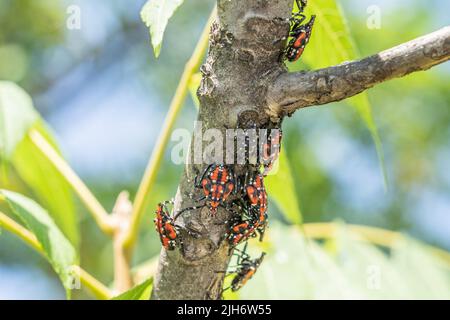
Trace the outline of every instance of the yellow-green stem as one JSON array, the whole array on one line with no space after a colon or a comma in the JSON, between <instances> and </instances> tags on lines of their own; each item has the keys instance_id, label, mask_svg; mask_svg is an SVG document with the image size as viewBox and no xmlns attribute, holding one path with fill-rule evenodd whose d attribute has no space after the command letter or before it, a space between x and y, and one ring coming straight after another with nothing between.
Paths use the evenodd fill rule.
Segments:
<instances>
[{"instance_id":1,"label":"yellow-green stem","mask_svg":"<svg viewBox=\"0 0 450 320\"><path fill-rule=\"evenodd\" d=\"M216 9L214 9L206 25L191 57L185 66L185 68L172 101L161 131L152 154L137 192L134 202L130 228L124 244L128 251L131 252L135 244L138 235L140 223L146 208L148 197L152 190L163 158L168 141L178 115L184 103L188 90L189 82L191 77L199 68L202 62L208 46L209 34L210 26L216 14Z\"/></svg>"},{"instance_id":2,"label":"yellow-green stem","mask_svg":"<svg viewBox=\"0 0 450 320\"><path fill-rule=\"evenodd\" d=\"M4 213L0 212L0 226L17 236L36 251L45 257L45 253L41 245L34 235L28 230L10 218ZM83 285L98 299L110 299L112 295L109 290L109 289L88 273L84 270L80 268L80 280Z\"/></svg>"},{"instance_id":3,"label":"yellow-green stem","mask_svg":"<svg viewBox=\"0 0 450 320\"><path fill-rule=\"evenodd\" d=\"M92 215L101 230L105 233L112 234L114 230L109 218L110 218L107 212L88 188L77 175L69 165L59 154L47 140L36 130L32 129L29 134L32 141L36 146L50 161L67 181Z\"/></svg>"}]
</instances>

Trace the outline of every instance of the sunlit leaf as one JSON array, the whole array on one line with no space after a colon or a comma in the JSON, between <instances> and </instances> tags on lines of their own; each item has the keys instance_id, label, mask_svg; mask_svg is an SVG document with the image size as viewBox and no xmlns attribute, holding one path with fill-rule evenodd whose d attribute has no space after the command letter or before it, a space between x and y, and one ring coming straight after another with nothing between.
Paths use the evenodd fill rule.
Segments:
<instances>
[{"instance_id":1,"label":"sunlit leaf","mask_svg":"<svg viewBox=\"0 0 450 320\"><path fill-rule=\"evenodd\" d=\"M0 81L0 157L7 159L11 157L17 145L24 137L29 129L39 117L33 107L32 100L24 90L12 82Z\"/></svg>"},{"instance_id":2,"label":"sunlit leaf","mask_svg":"<svg viewBox=\"0 0 450 320\"><path fill-rule=\"evenodd\" d=\"M71 244L56 225L45 209L32 200L20 194L1 189L0 192L6 199L12 210L25 225L36 237L39 242L42 246L47 258L60 278L67 292L68 297L70 297L70 291L73 287L73 283L74 279L73 274L74 267L78 265L78 258L75 250Z\"/></svg>"},{"instance_id":3,"label":"sunlit leaf","mask_svg":"<svg viewBox=\"0 0 450 320\"><path fill-rule=\"evenodd\" d=\"M23 47L16 44L8 44L4 45L0 45L0 61L8 63L0 63L0 79L3 79L18 82L16 81L21 81L26 74L29 62L27 54L23 48Z\"/></svg>"},{"instance_id":4,"label":"sunlit leaf","mask_svg":"<svg viewBox=\"0 0 450 320\"><path fill-rule=\"evenodd\" d=\"M184 0L149 0L142 9L141 13L141 17L143 21L150 30L151 39L154 52L155 56L158 57L160 53L161 48L164 34L168 21L171 17L177 8L182 4Z\"/></svg>"},{"instance_id":5,"label":"sunlit leaf","mask_svg":"<svg viewBox=\"0 0 450 320\"><path fill-rule=\"evenodd\" d=\"M151 292L152 290L153 278L150 278L142 283L120 295L113 298L112 300L149 300L150 298Z\"/></svg>"}]
</instances>

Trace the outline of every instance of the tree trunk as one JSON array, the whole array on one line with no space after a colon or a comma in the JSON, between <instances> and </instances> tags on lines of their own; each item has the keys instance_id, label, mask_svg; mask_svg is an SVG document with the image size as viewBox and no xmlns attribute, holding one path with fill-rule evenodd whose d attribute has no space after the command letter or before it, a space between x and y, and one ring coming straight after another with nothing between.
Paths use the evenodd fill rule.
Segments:
<instances>
[{"instance_id":1,"label":"tree trunk","mask_svg":"<svg viewBox=\"0 0 450 320\"><path fill-rule=\"evenodd\" d=\"M212 25L210 37L210 48L206 62L202 68L203 78L198 93L201 106L198 120L202 122L201 129L198 122L195 130L199 132L214 128L224 132L228 128L260 128L268 126L278 126L278 123L269 124L270 120L266 111L266 100L268 84L273 82L285 69L279 58L285 41L280 41L289 31L289 20L292 9L292 0L218 0L218 18ZM178 218L177 223L199 232L201 237L197 238L183 233L183 249L169 252L162 250L159 267L154 283L153 299L220 299L222 291L224 274L229 260L229 247L226 241L221 241L227 230L224 222L230 218L231 213L221 207L215 217L210 217L208 207L187 212ZM196 164L187 166L181 180L175 203L175 211L195 204L187 195L191 193L196 194L194 179L198 173L205 169L206 165L200 165ZM193 150L195 142L191 145L191 159L194 159ZM243 169L236 165L235 170L239 173Z\"/></svg>"}]
</instances>

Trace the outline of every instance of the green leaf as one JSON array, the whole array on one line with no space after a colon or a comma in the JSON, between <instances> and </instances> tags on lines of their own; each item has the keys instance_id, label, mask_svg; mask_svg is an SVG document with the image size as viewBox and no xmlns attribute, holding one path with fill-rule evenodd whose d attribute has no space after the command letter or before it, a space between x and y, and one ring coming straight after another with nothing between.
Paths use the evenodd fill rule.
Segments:
<instances>
[{"instance_id":1,"label":"green leaf","mask_svg":"<svg viewBox=\"0 0 450 320\"><path fill-rule=\"evenodd\" d=\"M38 114L34 109L31 99L25 91L14 83L6 81L0 81L0 157L7 159L11 157L17 145L24 137L29 129L38 118Z\"/></svg>"},{"instance_id":2,"label":"green leaf","mask_svg":"<svg viewBox=\"0 0 450 320\"><path fill-rule=\"evenodd\" d=\"M79 242L79 227L77 217L76 209L70 185L61 174L32 141L30 137L26 136L24 140L18 145L11 160L12 164L22 180L31 188L36 198L49 212L56 224L76 248L78 248ZM43 122L37 122L33 128L43 135L52 146L57 150L57 146L48 130Z\"/></svg>"},{"instance_id":3,"label":"green leaf","mask_svg":"<svg viewBox=\"0 0 450 320\"><path fill-rule=\"evenodd\" d=\"M159 56L162 44L164 32L166 28L168 21L171 17L177 8L182 4L184 0L149 0L144 6L141 11L141 16L142 20L150 30L150 33L155 56L157 57Z\"/></svg>"},{"instance_id":4,"label":"green leaf","mask_svg":"<svg viewBox=\"0 0 450 320\"><path fill-rule=\"evenodd\" d=\"M150 295L152 290L153 278L150 278L139 285L120 295L113 298L112 300L148 300L150 299Z\"/></svg>"},{"instance_id":5,"label":"green leaf","mask_svg":"<svg viewBox=\"0 0 450 320\"><path fill-rule=\"evenodd\" d=\"M308 15L313 14L317 15L311 39L302 57L297 63L289 65L289 70L294 71L304 69L303 63L314 69L323 68L339 64L345 61L353 60L358 58L359 54L347 25L343 12L337 2L333 0L317 0L313 1L309 1L306 12ZM385 184L387 187L387 177L384 160L384 154L377 127L374 120L370 102L367 93L364 92L347 100L350 105L355 109L364 122L371 134L376 148Z\"/></svg>"},{"instance_id":6,"label":"green leaf","mask_svg":"<svg viewBox=\"0 0 450 320\"><path fill-rule=\"evenodd\" d=\"M381 249L365 241L343 224L327 242L321 242L305 239L299 228L273 223L267 231L267 237L271 244L271 248L257 273L239 293L241 299L425 299L450 299L450 268L443 267L443 262L426 247L417 241L404 237L396 242L390 251Z\"/></svg>"},{"instance_id":7,"label":"green leaf","mask_svg":"<svg viewBox=\"0 0 450 320\"><path fill-rule=\"evenodd\" d=\"M297 197L293 175L288 157L286 156L286 152L280 152L280 156L269 176L265 180L268 192L270 196L278 206L281 212L290 223L295 224L302 224L302 216L299 203Z\"/></svg>"},{"instance_id":8,"label":"green leaf","mask_svg":"<svg viewBox=\"0 0 450 320\"><path fill-rule=\"evenodd\" d=\"M75 250L71 244L59 229L46 211L34 201L20 194L5 190L0 190L0 192L6 199L12 210L18 217L35 236L42 246L47 258L55 271L59 276L66 290L68 297L70 297L70 291L73 287L73 270L78 264L78 258Z\"/></svg>"}]
</instances>

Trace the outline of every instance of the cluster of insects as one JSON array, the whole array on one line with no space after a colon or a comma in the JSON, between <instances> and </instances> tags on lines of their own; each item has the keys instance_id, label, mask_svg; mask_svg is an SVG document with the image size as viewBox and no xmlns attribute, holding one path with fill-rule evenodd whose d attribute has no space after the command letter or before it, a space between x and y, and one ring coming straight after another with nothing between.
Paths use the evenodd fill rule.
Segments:
<instances>
[{"instance_id":1,"label":"cluster of insects","mask_svg":"<svg viewBox=\"0 0 450 320\"><path fill-rule=\"evenodd\" d=\"M176 224L177 218L184 212L207 207L210 217L216 217L219 206L232 213L232 219L220 222L227 225L227 231L222 238L230 245L230 255L235 249L239 254L238 261L230 289L235 291L242 287L253 275L263 260L264 254L253 261L245 251L241 251L235 247L245 242L246 247L248 239L259 236L261 242L266 229L268 217L267 213L268 205L268 197L264 182L265 176L269 173L278 157L280 151L282 134L280 129L269 129L270 135L261 146L261 158L255 166L248 163L244 164L244 173L240 175L236 174L233 166L221 164L210 164L194 178L194 187L199 190L200 195L196 198L190 195L198 205L179 210L171 216L168 207L173 202L169 201L158 204L156 211L155 226L164 249L170 251L183 244L181 238L181 231L186 228Z\"/></svg>"},{"instance_id":2,"label":"cluster of insects","mask_svg":"<svg viewBox=\"0 0 450 320\"><path fill-rule=\"evenodd\" d=\"M181 231L184 230L192 234L189 230L176 224L176 219L184 212L207 207L211 217L215 217L220 207L232 213L232 218L222 223L227 225L227 231L222 238L230 247L230 254L235 251L238 258L235 270L224 273L235 275L229 288L233 291L240 290L255 273L263 260L265 253L255 259L251 259L246 250L249 239L259 235L259 240L262 241L268 222L268 197L264 183L264 179L272 169L280 151L282 135L281 130L268 129L271 135L260 145L258 140L257 148L260 155L257 162L251 164L248 159L244 166L244 174L238 175L234 170L234 166L222 164L211 164L195 177L194 186L201 194L198 198L191 197L198 205L182 209L171 216L168 207L173 202L169 201L158 204L154 223L164 249L170 251L183 245L181 238ZM315 16L311 16L310 20L304 24L306 17L303 13L307 0L296 0L299 11L293 14L290 20L291 25L288 37L290 38L287 46L283 53L282 58L292 62L299 59L310 39ZM250 142L247 136L243 147L247 152L250 148ZM235 247L245 242L244 250L240 250Z\"/></svg>"}]
</instances>

